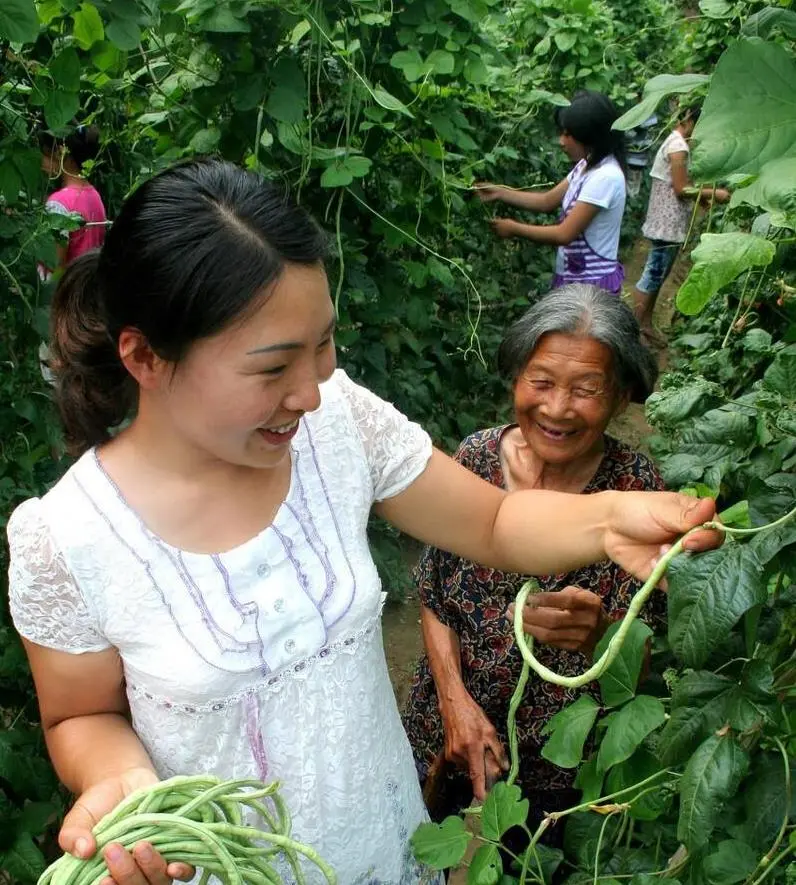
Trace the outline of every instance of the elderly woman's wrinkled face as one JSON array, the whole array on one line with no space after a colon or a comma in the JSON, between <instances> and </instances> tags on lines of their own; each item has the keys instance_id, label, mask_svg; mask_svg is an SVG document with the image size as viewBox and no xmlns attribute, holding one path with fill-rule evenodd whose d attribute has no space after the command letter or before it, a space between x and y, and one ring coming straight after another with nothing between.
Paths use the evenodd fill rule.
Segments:
<instances>
[{"instance_id":1,"label":"elderly woman's wrinkled face","mask_svg":"<svg viewBox=\"0 0 796 885\"><path fill-rule=\"evenodd\" d=\"M614 414L622 409L628 399L617 392L613 371L611 350L594 338L551 333L542 337L516 382L514 390L514 404L516 419L525 441L543 461L562 465L599 450L603 433Z\"/></svg>"}]
</instances>

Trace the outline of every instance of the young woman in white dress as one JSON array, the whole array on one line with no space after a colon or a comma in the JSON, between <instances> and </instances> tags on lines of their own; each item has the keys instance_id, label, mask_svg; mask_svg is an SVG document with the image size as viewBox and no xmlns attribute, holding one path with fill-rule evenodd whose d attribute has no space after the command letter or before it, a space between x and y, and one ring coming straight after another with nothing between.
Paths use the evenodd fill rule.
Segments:
<instances>
[{"instance_id":1,"label":"young woman in white dress","mask_svg":"<svg viewBox=\"0 0 796 885\"><path fill-rule=\"evenodd\" d=\"M56 394L68 442L80 459L45 496L25 501L10 518L10 602L33 669L48 749L61 780L78 798L60 830L61 848L83 858L95 852L91 827L133 790L178 773L280 780L294 818L294 837L313 845L337 871L341 885L437 881L412 860L408 838L425 815L412 758L388 680L380 632L381 586L367 545L366 526L371 508L421 541L510 572L559 573L609 556L643 577L661 545L713 515L712 503L670 494L502 492L434 449L425 431L335 368L334 313L322 262L325 238L312 220L277 188L227 163L191 162L154 176L128 199L99 252L85 254L68 268L54 297L52 346ZM104 850L113 881L125 885L161 885L194 872L139 844L131 854L114 844ZM712 535L697 536L696 547L714 544Z\"/></svg>"}]
</instances>

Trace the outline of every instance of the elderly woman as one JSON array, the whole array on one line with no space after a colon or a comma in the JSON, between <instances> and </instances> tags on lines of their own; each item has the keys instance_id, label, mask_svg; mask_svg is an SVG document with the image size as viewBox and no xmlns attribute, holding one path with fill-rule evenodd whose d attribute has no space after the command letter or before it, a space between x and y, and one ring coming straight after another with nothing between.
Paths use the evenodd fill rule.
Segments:
<instances>
[{"instance_id":1,"label":"elderly woman","mask_svg":"<svg viewBox=\"0 0 796 885\"><path fill-rule=\"evenodd\" d=\"M608 423L632 401L642 401L651 393L657 374L655 359L640 341L639 327L630 309L613 295L592 285L575 283L546 295L509 329L499 351L499 368L512 383L515 423L476 432L462 442L455 457L465 466L501 489L545 489L587 494L608 490L659 490L664 484L649 459L605 433ZM442 750L448 763L439 779L435 765L435 817L456 812L484 794L485 782L499 776L506 763L508 704L522 667L508 610L526 577L483 567L435 548L427 548L415 572L422 602L422 626L427 653L418 666L404 718L422 782ZM640 583L609 561L568 573L540 578L541 590L525 613L525 630L537 639L539 660L556 671L575 675L588 667L590 654L611 621L622 616ZM521 764L519 782L537 815L576 805L572 773L540 758L545 723L579 694L532 678L517 717ZM642 615L654 629L665 618L665 595L657 592ZM584 689L597 697L597 685Z\"/></svg>"}]
</instances>

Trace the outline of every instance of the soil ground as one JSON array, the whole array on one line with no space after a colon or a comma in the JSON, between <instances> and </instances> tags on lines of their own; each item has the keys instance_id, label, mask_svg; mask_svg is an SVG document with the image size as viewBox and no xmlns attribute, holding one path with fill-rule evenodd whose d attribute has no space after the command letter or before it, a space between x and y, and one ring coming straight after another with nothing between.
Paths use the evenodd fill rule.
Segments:
<instances>
[{"instance_id":1,"label":"soil ground","mask_svg":"<svg viewBox=\"0 0 796 885\"><path fill-rule=\"evenodd\" d=\"M420 603L416 594L410 592L403 602L389 602L385 608L383 619L384 644L389 671L399 707L404 707L415 666L422 653L422 639L420 631ZM630 404L625 412L612 421L609 432L638 450L646 451L650 428L646 421L642 404ZM685 262L681 257L661 292L654 317L657 328L666 336L669 330L673 308L674 297L687 272ZM639 277L646 258L647 242L642 239L637 242L625 263L627 286L631 286ZM453 872L448 885L464 885L467 873L462 869ZM421 548L419 546L407 556L407 569L413 567ZM660 369L664 370L667 363L667 352L664 348L658 353Z\"/></svg>"}]
</instances>

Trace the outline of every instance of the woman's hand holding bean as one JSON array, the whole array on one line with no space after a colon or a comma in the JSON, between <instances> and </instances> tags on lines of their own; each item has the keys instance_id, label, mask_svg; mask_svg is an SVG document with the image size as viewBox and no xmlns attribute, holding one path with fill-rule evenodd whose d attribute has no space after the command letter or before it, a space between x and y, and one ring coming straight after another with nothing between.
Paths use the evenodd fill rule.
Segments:
<instances>
[{"instance_id":1,"label":"woman's hand holding bean","mask_svg":"<svg viewBox=\"0 0 796 885\"><path fill-rule=\"evenodd\" d=\"M603 609L601 597L591 591L573 586L569 586L558 592L542 592L529 597L523 612L524 631L539 642L567 650L591 654L610 622ZM514 605L509 607L509 617L513 619Z\"/></svg>"},{"instance_id":2,"label":"woman's hand holding bean","mask_svg":"<svg viewBox=\"0 0 796 885\"><path fill-rule=\"evenodd\" d=\"M92 831L102 818L109 813L130 794L139 789L150 786L159 780L154 771L144 768L136 768L98 782L83 792L65 817L59 836L59 845L65 852L82 859L88 859L96 853L97 847ZM136 845L132 854L113 842L104 848L103 856L111 876L106 879L104 885L169 885L174 879L189 880L194 874L193 868L186 864L168 862L147 843L143 842Z\"/></svg>"}]
</instances>

